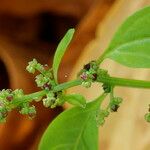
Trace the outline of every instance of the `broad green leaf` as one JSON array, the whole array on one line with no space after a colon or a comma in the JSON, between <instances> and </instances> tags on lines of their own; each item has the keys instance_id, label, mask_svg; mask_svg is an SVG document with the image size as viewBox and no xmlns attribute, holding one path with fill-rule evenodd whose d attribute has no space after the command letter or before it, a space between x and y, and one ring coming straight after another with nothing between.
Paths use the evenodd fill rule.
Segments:
<instances>
[{"instance_id":1,"label":"broad green leaf","mask_svg":"<svg viewBox=\"0 0 150 150\"><path fill-rule=\"evenodd\" d=\"M73 35L75 31L74 29L69 29L63 38L58 45L57 49L56 50L54 57L53 64L52 69L53 67L54 78L57 83L57 74L60 63L63 56L68 46L72 39Z\"/></svg>"},{"instance_id":2,"label":"broad green leaf","mask_svg":"<svg viewBox=\"0 0 150 150\"><path fill-rule=\"evenodd\" d=\"M117 62L129 67L138 68L150 68L150 7L145 7L147 8L142 9L131 16L124 22L115 35L109 46L104 55L104 58L109 58Z\"/></svg>"},{"instance_id":3,"label":"broad green leaf","mask_svg":"<svg viewBox=\"0 0 150 150\"><path fill-rule=\"evenodd\" d=\"M86 106L86 99L84 98L85 97L79 94L69 94L71 95L66 95L63 97L65 100L67 102L73 105L78 106L85 108Z\"/></svg>"},{"instance_id":4,"label":"broad green leaf","mask_svg":"<svg viewBox=\"0 0 150 150\"><path fill-rule=\"evenodd\" d=\"M99 108L101 102L102 102L106 95L103 94L100 98L87 104L86 108L76 107L70 109L65 111L58 116L49 126L45 132L42 138L39 146L39 150L98 150L98 129L96 120L95 116L97 111Z\"/></svg>"}]
</instances>

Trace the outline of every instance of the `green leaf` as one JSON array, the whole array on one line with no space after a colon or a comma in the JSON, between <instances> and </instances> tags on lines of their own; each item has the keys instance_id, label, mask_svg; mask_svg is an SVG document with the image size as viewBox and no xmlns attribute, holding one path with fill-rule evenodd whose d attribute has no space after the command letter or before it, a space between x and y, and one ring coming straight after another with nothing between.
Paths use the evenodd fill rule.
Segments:
<instances>
[{"instance_id":1,"label":"green leaf","mask_svg":"<svg viewBox=\"0 0 150 150\"><path fill-rule=\"evenodd\" d=\"M69 94L71 95L67 95L63 96L63 99L65 99L65 101L73 105L78 106L85 108L86 106L86 99L84 98L85 97L79 94Z\"/></svg>"},{"instance_id":2,"label":"green leaf","mask_svg":"<svg viewBox=\"0 0 150 150\"><path fill-rule=\"evenodd\" d=\"M98 99L87 104L86 108L76 107L70 109L65 111L58 116L49 126L45 132L42 138L39 146L39 150L98 150L98 129L96 119L96 113L99 108L100 104L104 99L106 96L106 94L104 94Z\"/></svg>"},{"instance_id":3,"label":"green leaf","mask_svg":"<svg viewBox=\"0 0 150 150\"><path fill-rule=\"evenodd\" d=\"M57 79L57 74L60 63L63 56L68 46L72 39L73 35L75 31L74 29L69 29L63 38L58 45L58 46L55 53L53 63L52 69L53 67L54 78L56 82L58 82Z\"/></svg>"},{"instance_id":4,"label":"green leaf","mask_svg":"<svg viewBox=\"0 0 150 150\"><path fill-rule=\"evenodd\" d=\"M150 7L145 7L147 8L142 9L131 16L124 22L115 35L109 46L104 55L104 58L109 58L121 64L129 67L138 68L150 68Z\"/></svg>"}]
</instances>

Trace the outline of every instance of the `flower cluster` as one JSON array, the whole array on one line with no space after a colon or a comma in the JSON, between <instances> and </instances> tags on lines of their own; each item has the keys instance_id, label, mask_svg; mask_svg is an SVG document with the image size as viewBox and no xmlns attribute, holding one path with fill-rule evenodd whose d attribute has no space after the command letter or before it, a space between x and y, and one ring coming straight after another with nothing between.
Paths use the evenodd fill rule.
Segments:
<instances>
[{"instance_id":1,"label":"flower cluster","mask_svg":"<svg viewBox=\"0 0 150 150\"><path fill-rule=\"evenodd\" d=\"M62 91L54 92L53 88L57 85L53 77L52 69L49 69L48 65L42 65L39 63L38 63L36 59L33 59L28 65L26 68L28 72L33 73L35 73L35 71L39 71L40 73L35 77L35 81L37 84L37 86L42 88L42 90L40 94L38 94L38 92L35 94L24 95L23 90L19 89L17 89L13 91L10 89L0 91L0 121L3 122L4 122L7 116L10 111L16 108L18 109L20 114L27 115L30 119L34 118L36 114L36 110L34 105L31 106L30 103L31 102L34 100L38 102L39 101L45 96L45 97L43 100L43 104L45 107L49 107L53 108L64 103L63 99L61 98L63 94L63 92Z\"/></svg>"},{"instance_id":2,"label":"flower cluster","mask_svg":"<svg viewBox=\"0 0 150 150\"><path fill-rule=\"evenodd\" d=\"M34 59L30 62L29 62L28 66L26 68L27 71L31 73L35 73L36 70L40 72L40 74L39 74L35 77L35 81L37 84L37 86L42 88L43 89L49 90L53 89L53 88L56 84L53 77L52 70L50 69L49 68L47 64L46 65L42 65L39 63L38 63L36 59Z\"/></svg>"},{"instance_id":3,"label":"flower cluster","mask_svg":"<svg viewBox=\"0 0 150 150\"><path fill-rule=\"evenodd\" d=\"M30 119L33 119L36 115L36 110L34 105L30 106L29 103L25 103L24 105L23 103L23 106L21 110L19 112L21 113L19 114L28 115Z\"/></svg>"},{"instance_id":4,"label":"flower cluster","mask_svg":"<svg viewBox=\"0 0 150 150\"><path fill-rule=\"evenodd\" d=\"M55 107L63 104L64 102L62 96L63 95L62 91L58 92L50 92L52 91L48 92L46 95L46 98L43 99L43 105L46 107L55 108Z\"/></svg>"},{"instance_id":5,"label":"flower cluster","mask_svg":"<svg viewBox=\"0 0 150 150\"><path fill-rule=\"evenodd\" d=\"M79 77L82 81L82 85L87 88L89 88L91 86L92 82L96 81L97 79L97 74L98 76L97 72L98 68L99 68L97 62L95 61L91 61L91 62L85 65L84 66L82 70L78 73L78 79Z\"/></svg>"},{"instance_id":6,"label":"flower cluster","mask_svg":"<svg viewBox=\"0 0 150 150\"><path fill-rule=\"evenodd\" d=\"M44 66L39 63L38 63L36 59L33 59L29 64L26 69L31 73L34 73L36 70L40 72L40 74L39 74L35 77L35 81L37 84L37 86L44 90L46 90L46 95L45 95L46 97L42 100L45 107L49 107L53 108L57 106L57 105L61 105L62 103L62 99L59 98L62 96L62 91L57 92L53 92L54 87L57 85L54 79L52 69L49 68L47 64L45 65Z\"/></svg>"},{"instance_id":7,"label":"flower cluster","mask_svg":"<svg viewBox=\"0 0 150 150\"><path fill-rule=\"evenodd\" d=\"M150 123L150 103L149 106L148 113L145 114L145 120Z\"/></svg>"},{"instance_id":8,"label":"flower cluster","mask_svg":"<svg viewBox=\"0 0 150 150\"><path fill-rule=\"evenodd\" d=\"M7 90L3 89L5 90L0 91L0 122L4 122L5 121L8 114L8 112L9 112L13 109L17 108L20 109L20 113L23 114L30 115L32 113L33 115L33 110L31 113L31 110L27 111L27 109L30 109L29 103L27 102L22 102L22 100L24 96L23 90L19 89L17 89L13 91L10 89L5 89Z\"/></svg>"},{"instance_id":9,"label":"flower cluster","mask_svg":"<svg viewBox=\"0 0 150 150\"><path fill-rule=\"evenodd\" d=\"M100 69L99 66L96 61L92 61L88 63L89 64L84 65L83 69L78 73L78 79L79 77L82 81L82 85L87 88L89 88L91 86L92 82L99 81L100 81L102 77L106 77L109 76L108 71L103 69ZM105 90L107 94L108 93L110 92L110 87L108 85L104 84L103 86L104 92Z\"/></svg>"},{"instance_id":10,"label":"flower cluster","mask_svg":"<svg viewBox=\"0 0 150 150\"><path fill-rule=\"evenodd\" d=\"M120 106L120 105L122 102L123 101L121 97L113 97L110 101L109 107L111 112L117 112L117 111Z\"/></svg>"},{"instance_id":11,"label":"flower cluster","mask_svg":"<svg viewBox=\"0 0 150 150\"><path fill-rule=\"evenodd\" d=\"M44 70L44 67L39 63L38 63L36 59L33 59L33 60L29 62L27 68L26 66L26 70L30 73L34 74L36 70L40 71L40 72Z\"/></svg>"},{"instance_id":12,"label":"flower cluster","mask_svg":"<svg viewBox=\"0 0 150 150\"><path fill-rule=\"evenodd\" d=\"M96 121L98 126L100 126L104 125L106 117L110 116L109 115L109 112L110 111L101 109L97 112L96 117Z\"/></svg>"},{"instance_id":13,"label":"flower cluster","mask_svg":"<svg viewBox=\"0 0 150 150\"><path fill-rule=\"evenodd\" d=\"M106 109L102 109L98 110L98 112L96 114L96 121L98 126L102 126L105 122L105 119L109 116L110 112L116 112L118 109L122 101L122 98L118 97L114 97L110 99L110 102L107 108Z\"/></svg>"}]
</instances>

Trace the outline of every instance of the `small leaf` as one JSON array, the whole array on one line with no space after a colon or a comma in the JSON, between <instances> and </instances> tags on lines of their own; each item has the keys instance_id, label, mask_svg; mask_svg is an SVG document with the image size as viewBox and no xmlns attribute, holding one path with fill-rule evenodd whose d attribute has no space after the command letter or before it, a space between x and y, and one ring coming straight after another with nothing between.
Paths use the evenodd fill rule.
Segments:
<instances>
[{"instance_id":1,"label":"small leaf","mask_svg":"<svg viewBox=\"0 0 150 150\"><path fill-rule=\"evenodd\" d=\"M150 7L145 7L147 8L142 9L131 16L124 22L115 35L109 46L104 55L104 58L109 58L116 61L117 62L126 66L136 68L150 68Z\"/></svg>"},{"instance_id":2,"label":"small leaf","mask_svg":"<svg viewBox=\"0 0 150 150\"><path fill-rule=\"evenodd\" d=\"M74 29L69 29L63 38L58 45L58 46L55 53L53 63L52 69L53 67L54 78L56 82L58 82L57 79L57 74L60 63L63 56L68 46L72 39L73 35L75 31Z\"/></svg>"},{"instance_id":3,"label":"small leaf","mask_svg":"<svg viewBox=\"0 0 150 150\"><path fill-rule=\"evenodd\" d=\"M66 95L62 97L66 100L65 101L73 105L78 106L85 108L86 106L86 100L82 95L78 94L69 94L71 95Z\"/></svg>"},{"instance_id":4,"label":"small leaf","mask_svg":"<svg viewBox=\"0 0 150 150\"><path fill-rule=\"evenodd\" d=\"M58 116L49 126L44 134L42 138L39 146L39 150L97 150L98 148L98 131L96 119L96 113L99 108L100 104L105 97L104 93L100 98L87 104L87 107L84 109L80 107L74 107L70 109L65 111Z\"/></svg>"}]
</instances>

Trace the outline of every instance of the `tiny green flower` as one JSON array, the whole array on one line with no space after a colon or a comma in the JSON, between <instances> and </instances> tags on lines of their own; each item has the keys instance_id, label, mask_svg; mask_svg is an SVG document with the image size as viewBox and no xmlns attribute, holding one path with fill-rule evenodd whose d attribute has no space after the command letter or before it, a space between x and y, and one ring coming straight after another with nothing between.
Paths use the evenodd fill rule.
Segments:
<instances>
[{"instance_id":1,"label":"tiny green flower","mask_svg":"<svg viewBox=\"0 0 150 150\"><path fill-rule=\"evenodd\" d=\"M97 68L97 73L99 81L102 77L109 77L108 71L100 68L98 70Z\"/></svg>"},{"instance_id":2,"label":"tiny green flower","mask_svg":"<svg viewBox=\"0 0 150 150\"><path fill-rule=\"evenodd\" d=\"M102 126L105 122L105 118L109 116L109 111L108 110L104 110L100 109L96 114L96 117L97 125Z\"/></svg>"},{"instance_id":3,"label":"tiny green flower","mask_svg":"<svg viewBox=\"0 0 150 150\"><path fill-rule=\"evenodd\" d=\"M33 60L29 62L27 68L26 66L26 70L30 73L34 74L35 72L36 67L38 63L36 59L33 59Z\"/></svg>"},{"instance_id":4,"label":"tiny green flower","mask_svg":"<svg viewBox=\"0 0 150 150\"><path fill-rule=\"evenodd\" d=\"M82 82L82 86L86 87L87 88L91 87L91 81L86 81L88 82Z\"/></svg>"},{"instance_id":5,"label":"tiny green flower","mask_svg":"<svg viewBox=\"0 0 150 150\"><path fill-rule=\"evenodd\" d=\"M21 109L20 113L24 115L29 115L30 120L31 119L35 117L36 113L35 106L31 106L31 107L27 105Z\"/></svg>"},{"instance_id":6,"label":"tiny green flower","mask_svg":"<svg viewBox=\"0 0 150 150\"><path fill-rule=\"evenodd\" d=\"M146 113L148 114L145 114L145 120L150 123L150 113Z\"/></svg>"},{"instance_id":7,"label":"tiny green flower","mask_svg":"<svg viewBox=\"0 0 150 150\"><path fill-rule=\"evenodd\" d=\"M27 115L29 112L29 108L27 107L25 107L21 109L20 113L24 115Z\"/></svg>"},{"instance_id":8,"label":"tiny green flower","mask_svg":"<svg viewBox=\"0 0 150 150\"><path fill-rule=\"evenodd\" d=\"M38 97L34 97L33 100L37 102L41 101L42 97L42 96Z\"/></svg>"},{"instance_id":9,"label":"tiny green flower","mask_svg":"<svg viewBox=\"0 0 150 150\"><path fill-rule=\"evenodd\" d=\"M17 89L12 92L12 93L14 96L15 97L19 98L23 96L24 94L22 89Z\"/></svg>"},{"instance_id":10,"label":"tiny green flower","mask_svg":"<svg viewBox=\"0 0 150 150\"><path fill-rule=\"evenodd\" d=\"M45 84L49 82L49 78L48 78L41 74L38 75L34 78L36 78L35 81L36 82L38 87L43 87L44 85Z\"/></svg>"},{"instance_id":11,"label":"tiny green flower","mask_svg":"<svg viewBox=\"0 0 150 150\"><path fill-rule=\"evenodd\" d=\"M4 107L0 106L0 122L5 122L6 118L8 114L8 110Z\"/></svg>"},{"instance_id":12,"label":"tiny green flower","mask_svg":"<svg viewBox=\"0 0 150 150\"><path fill-rule=\"evenodd\" d=\"M47 97L43 99L43 105L46 107L50 107L56 102L56 98L54 93L52 92L50 92L46 95Z\"/></svg>"},{"instance_id":13,"label":"tiny green flower","mask_svg":"<svg viewBox=\"0 0 150 150\"><path fill-rule=\"evenodd\" d=\"M1 99L5 99L10 93L9 90L2 89L4 90L0 91L0 97Z\"/></svg>"},{"instance_id":14,"label":"tiny green flower","mask_svg":"<svg viewBox=\"0 0 150 150\"><path fill-rule=\"evenodd\" d=\"M37 63L35 67L35 69L41 72L41 73L44 72L44 68L43 65L42 65L39 63Z\"/></svg>"},{"instance_id":15,"label":"tiny green flower","mask_svg":"<svg viewBox=\"0 0 150 150\"><path fill-rule=\"evenodd\" d=\"M105 122L106 121L102 118L98 118L100 119L96 120L97 124L97 126L103 126Z\"/></svg>"},{"instance_id":16,"label":"tiny green flower","mask_svg":"<svg viewBox=\"0 0 150 150\"><path fill-rule=\"evenodd\" d=\"M110 106L110 110L113 112L117 112L118 108L119 108L122 101L123 101L122 98L118 97L114 97L111 99Z\"/></svg>"},{"instance_id":17,"label":"tiny green flower","mask_svg":"<svg viewBox=\"0 0 150 150\"><path fill-rule=\"evenodd\" d=\"M33 106L29 108L29 114L28 112L29 118L29 119L33 119L36 115L36 111L35 106Z\"/></svg>"},{"instance_id":18,"label":"tiny green flower","mask_svg":"<svg viewBox=\"0 0 150 150\"><path fill-rule=\"evenodd\" d=\"M46 107L50 107L51 105L51 99L49 98L44 98L43 101L43 105Z\"/></svg>"}]
</instances>

